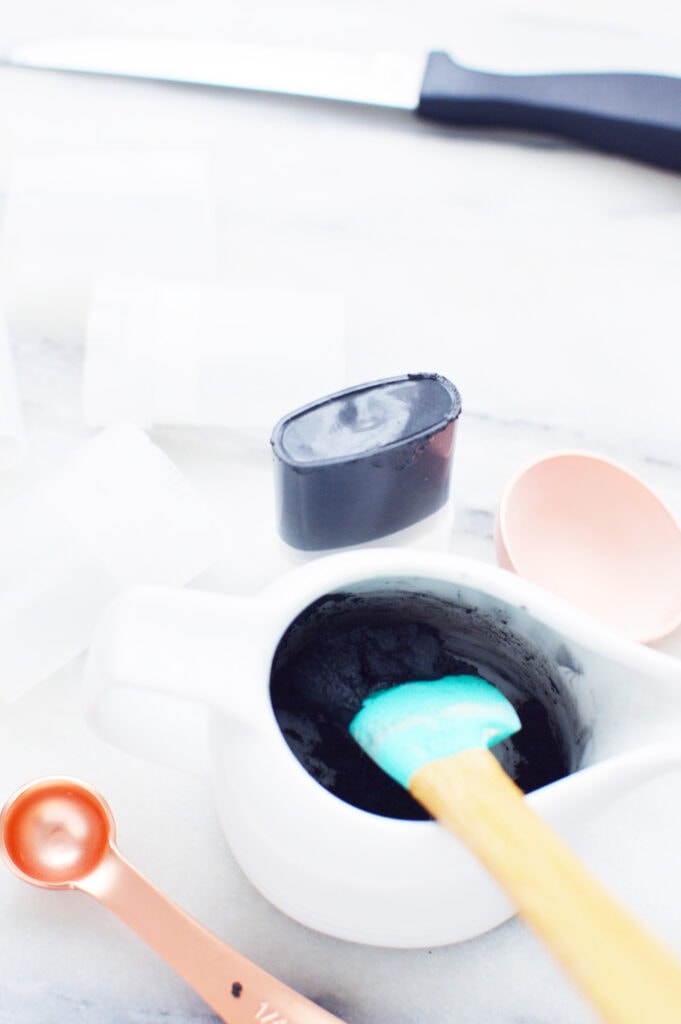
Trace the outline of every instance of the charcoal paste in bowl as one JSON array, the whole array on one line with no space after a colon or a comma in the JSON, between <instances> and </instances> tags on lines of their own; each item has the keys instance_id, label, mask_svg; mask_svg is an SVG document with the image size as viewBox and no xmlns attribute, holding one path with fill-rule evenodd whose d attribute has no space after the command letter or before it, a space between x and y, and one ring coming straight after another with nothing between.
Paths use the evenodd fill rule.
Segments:
<instances>
[{"instance_id":1,"label":"charcoal paste in bowl","mask_svg":"<svg viewBox=\"0 0 681 1024\"><path fill-rule=\"evenodd\" d=\"M427 591L427 581L423 591L385 590L334 593L322 597L299 614L280 641L271 668L270 695L277 722L292 752L318 783L341 799L361 809L388 817L419 820L429 816L408 792L381 771L349 736L348 726L365 698L378 689L413 680L434 680L447 675L468 674L480 676L500 689L515 706L523 725L519 733L492 749L508 773L526 793L541 787L577 770L580 752L580 731L572 698L563 687L557 665L532 642L511 629L501 608L483 610L470 603L451 601Z\"/></svg>"}]
</instances>

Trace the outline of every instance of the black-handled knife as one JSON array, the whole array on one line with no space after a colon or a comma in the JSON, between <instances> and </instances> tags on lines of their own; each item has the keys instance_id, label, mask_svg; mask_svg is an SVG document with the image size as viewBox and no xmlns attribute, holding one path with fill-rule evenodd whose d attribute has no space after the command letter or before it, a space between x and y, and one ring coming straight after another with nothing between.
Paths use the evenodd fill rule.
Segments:
<instances>
[{"instance_id":1,"label":"black-handled knife","mask_svg":"<svg viewBox=\"0 0 681 1024\"><path fill-rule=\"evenodd\" d=\"M370 55L243 49L217 43L175 40L58 38L24 45L9 55L10 64L46 69L125 76L303 96L408 109L427 120L447 125L515 129L552 135L596 149L671 170L681 171L681 78L636 72L517 75L487 73L458 65L446 53L432 52L425 61L382 54Z\"/></svg>"},{"instance_id":2,"label":"black-handled knife","mask_svg":"<svg viewBox=\"0 0 681 1024\"><path fill-rule=\"evenodd\" d=\"M417 113L428 119L450 124L505 127L553 134L597 149L673 170L681 170L681 78L639 73L584 73L511 76L482 73L459 66L446 53L432 53L428 60Z\"/></svg>"}]
</instances>

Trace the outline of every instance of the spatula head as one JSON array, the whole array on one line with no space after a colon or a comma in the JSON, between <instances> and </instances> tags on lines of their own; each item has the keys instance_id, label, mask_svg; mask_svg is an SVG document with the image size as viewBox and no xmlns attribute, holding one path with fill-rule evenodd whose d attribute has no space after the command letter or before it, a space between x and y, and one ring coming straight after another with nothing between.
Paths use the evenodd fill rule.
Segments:
<instances>
[{"instance_id":1,"label":"spatula head","mask_svg":"<svg viewBox=\"0 0 681 1024\"><path fill-rule=\"evenodd\" d=\"M467 749L490 747L518 731L521 724L514 707L501 692L481 678L468 675L446 677L435 681L411 682L376 692L367 698L350 725L350 733L363 749L383 770L406 788L413 774L424 765Z\"/></svg>"}]
</instances>

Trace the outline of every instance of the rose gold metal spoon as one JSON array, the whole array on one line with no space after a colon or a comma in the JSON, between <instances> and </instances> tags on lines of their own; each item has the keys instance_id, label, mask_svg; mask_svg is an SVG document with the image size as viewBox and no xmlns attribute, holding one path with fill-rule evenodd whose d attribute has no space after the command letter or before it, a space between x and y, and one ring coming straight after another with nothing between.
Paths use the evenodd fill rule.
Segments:
<instances>
[{"instance_id":1,"label":"rose gold metal spoon","mask_svg":"<svg viewBox=\"0 0 681 1024\"><path fill-rule=\"evenodd\" d=\"M275 1024L343 1024L339 1019L262 970L208 931L143 877L121 855L114 844L115 823L109 806L96 790L75 779L56 777L39 779L19 789L9 799L0 814L0 851L11 870L25 881L47 889L72 889L87 893L109 908L172 966L224 1020L234 1024L252 1024L253 1020Z\"/></svg>"},{"instance_id":2,"label":"rose gold metal spoon","mask_svg":"<svg viewBox=\"0 0 681 1024\"><path fill-rule=\"evenodd\" d=\"M588 612L620 634L644 643L662 638L681 624L681 527L665 504L638 478L619 464L586 452L567 451L548 454L525 467L509 482L502 496L496 522L497 559L500 565L542 586Z\"/></svg>"}]
</instances>

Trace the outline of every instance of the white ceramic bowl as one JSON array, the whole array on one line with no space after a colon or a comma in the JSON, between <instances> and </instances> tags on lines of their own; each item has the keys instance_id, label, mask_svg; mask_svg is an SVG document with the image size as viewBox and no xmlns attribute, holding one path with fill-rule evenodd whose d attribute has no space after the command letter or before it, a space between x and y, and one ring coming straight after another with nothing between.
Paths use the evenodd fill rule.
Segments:
<instances>
[{"instance_id":1,"label":"white ceramic bowl","mask_svg":"<svg viewBox=\"0 0 681 1024\"><path fill-rule=\"evenodd\" d=\"M611 634L581 613L506 571L455 557L417 551L384 549L343 553L314 561L290 572L253 599L162 588L136 588L119 597L100 620L85 668L85 698L92 725L117 745L162 762L210 772L223 829L234 854L247 876L275 906L309 927L348 940L394 947L434 946L465 939L488 930L513 914L507 899L459 841L434 822L390 819L352 806L323 788L300 763L282 735L270 699L272 664L292 622L325 595L344 595L357 605L389 596L417 615L432 613L454 647L472 629L482 662L492 650L494 666L533 664L546 706L567 726L571 774L528 795L533 806L568 837L622 789L680 762L675 743L681 715L681 667L676 661Z\"/></svg>"}]
</instances>

